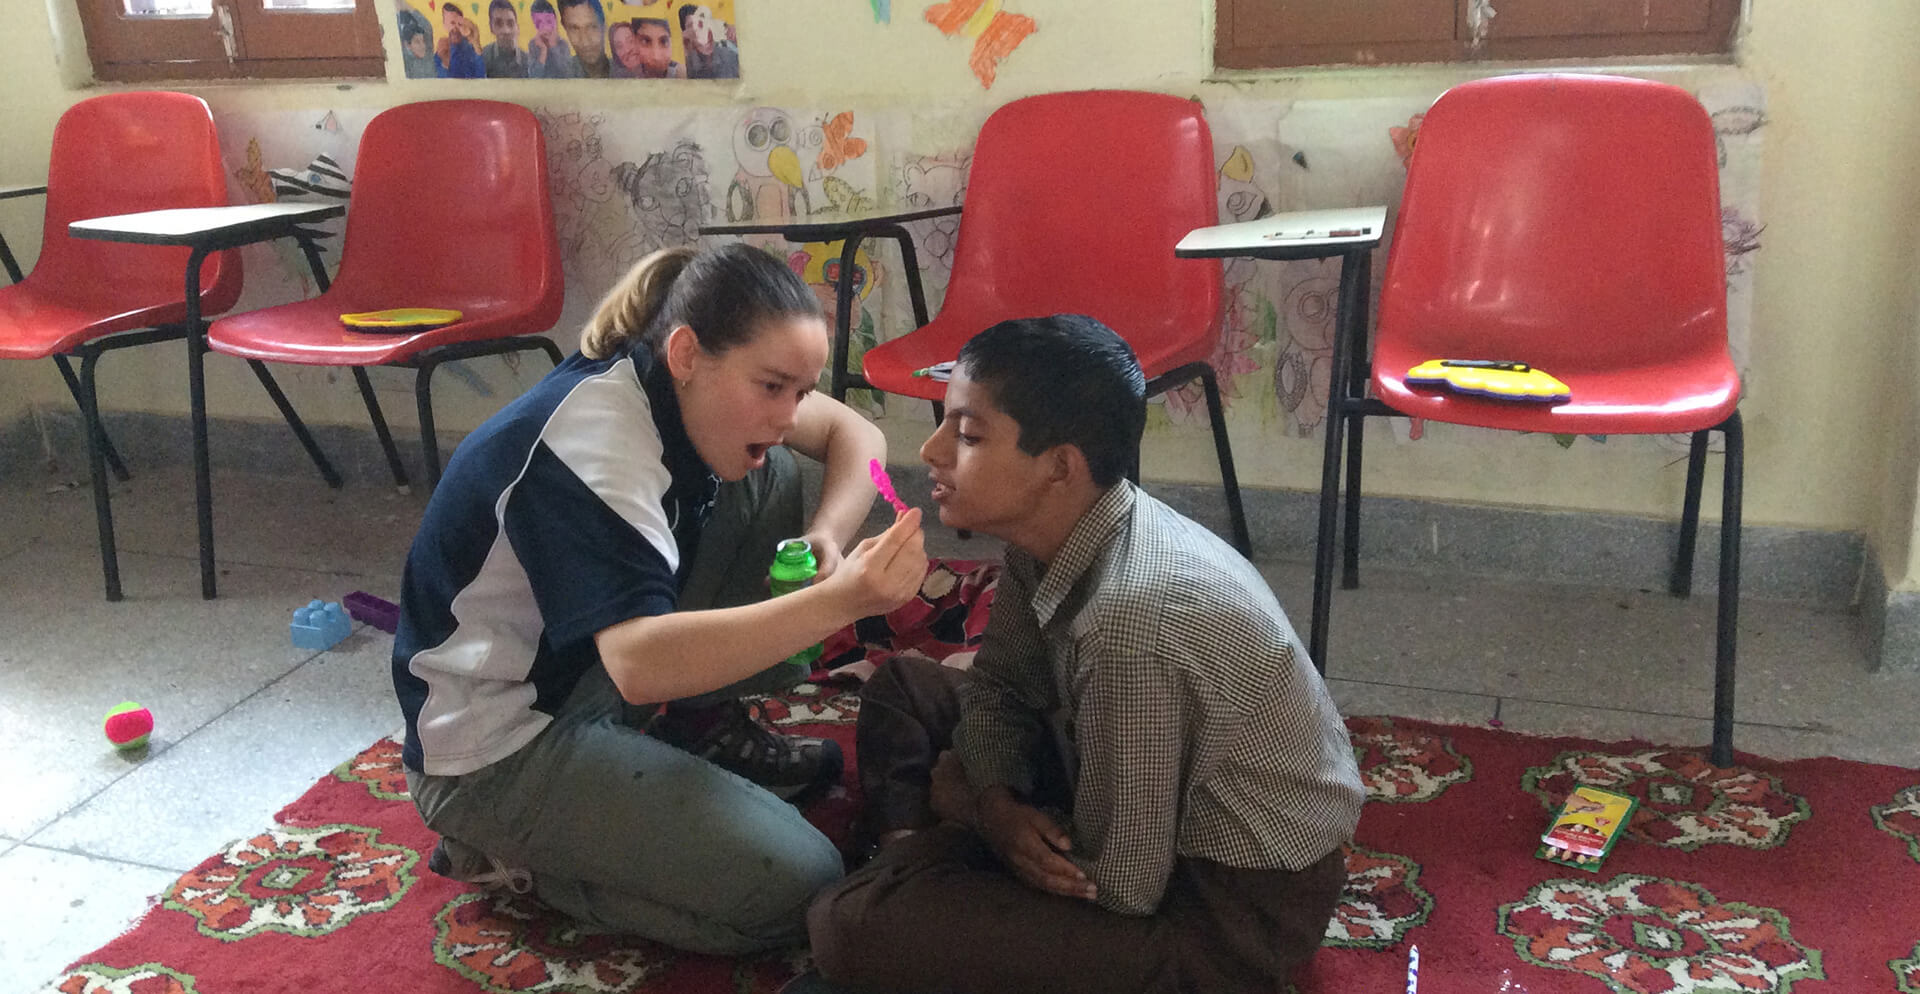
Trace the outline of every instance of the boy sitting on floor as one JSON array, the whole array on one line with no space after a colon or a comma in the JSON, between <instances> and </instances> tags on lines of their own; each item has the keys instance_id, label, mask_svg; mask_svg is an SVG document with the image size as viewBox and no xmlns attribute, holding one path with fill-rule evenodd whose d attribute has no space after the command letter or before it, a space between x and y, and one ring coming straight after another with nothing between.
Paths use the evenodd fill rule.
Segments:
<instances>
[{"instance_id":1,"label":"boy sitting on floor","mask_svg":"<svg viewBox=\"0 0 1920 994\"><path fill-rule=\"evenodd\" d=\"M872 863L820 894L808 914L817 974L801 977L789 990L1001 991L1276 991L1318 947L1345 880L1343 845L1351 840L1364 794L1343 723L1297 636L1261 575L1226 543L1128 482L1145 424L1144 374L1125 341L1091 317L1062 316L1002 322L968 342L949 381L944 422L922 448L943 524L1006 539L1006 566L980 652L966 674L920 658L886 663L864 689L857 743L871 831L887 842Z\"/></svg>"}]
</instances>

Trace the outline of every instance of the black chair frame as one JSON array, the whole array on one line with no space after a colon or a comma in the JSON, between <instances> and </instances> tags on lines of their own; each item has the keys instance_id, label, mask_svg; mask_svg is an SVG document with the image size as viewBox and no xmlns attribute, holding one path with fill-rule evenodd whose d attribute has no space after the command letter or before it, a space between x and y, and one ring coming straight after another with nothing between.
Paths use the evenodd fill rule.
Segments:
<instances>
[{"instance_id":1,"label":"black chair frame","mask_svg":"<svg viewBox=\"0 0 1920 994\"><path fill-rule=\"evenodd\" d=\"M123 599L106 472L110 468L116 479L125 483L132 477L100 421L97 399L96 363L107 351L186 338L186 324L125 332L87 342L66 353L51 356L69 392L81 412L88 443L88 464L95 509L106 601L115 602ZM0 234L0 264L13 284L21 283L25 276L4 237ZM10 192L10 197L45 193L45 186L22 188ZM77 376L70 362L79 358L81 367Z\"/></svg>"}]
</instances>

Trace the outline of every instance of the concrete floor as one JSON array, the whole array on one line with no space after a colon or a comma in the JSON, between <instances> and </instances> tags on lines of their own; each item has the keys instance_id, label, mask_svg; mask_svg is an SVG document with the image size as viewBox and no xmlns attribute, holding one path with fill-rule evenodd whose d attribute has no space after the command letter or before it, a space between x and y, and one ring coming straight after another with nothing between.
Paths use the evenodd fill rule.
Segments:
<instances>
[{"instance_id":1,"label":"concrete floor","mask_svg":"<svg viewBox=\"0 0 1920 994\"><path fill-rule=\"evenodd\" d=\"M345 758L402 726L387 674L391 636L363 627L330 652L293 649L286 630L292 610L315 596L336 599L357 588L392 599L423 498L369 485L331 492L309 478L215 473L221 597L209 603L198 597L190 476L181 470L149 470L114 490L126 601L104 603L89 490L36 479L0 487L0 765L0 994L39 989L65 966L123 931L172 880L226 843L265 827L273 813ZM1677 601L1659 593L1372 570L1336 598L1329 684L1344 711L1473 723L1499 718L1508 729L1699 745L1708 740L1714 600ZM1742 608L1737 748L1779 758L1828 755L1920 767L1920 739L1910 730L1920 674L1870 674L1852 618L1842 613L1749 599ZM145 755L121 756L100 735L100 717L123 698L151 707L158 727ZM1303 626L1310 601L1306 563L1262 560L1262 569ZM997 548L982 538L963 544L949 533L933 536L935 554L987 557Z\"/></svg>"}]
</instances>

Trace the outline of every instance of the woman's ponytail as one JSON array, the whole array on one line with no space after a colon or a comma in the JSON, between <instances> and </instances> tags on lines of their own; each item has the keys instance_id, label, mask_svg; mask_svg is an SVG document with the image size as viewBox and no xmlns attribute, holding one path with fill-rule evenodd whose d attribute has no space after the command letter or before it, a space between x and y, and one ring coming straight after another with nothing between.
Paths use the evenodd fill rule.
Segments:
<instances>
[{"instance_id":1,"label":"woman's ponytail","mask_svg":"<svg viewBox=\"0 0 1920 994\"><path fill-rule=\"evenodd\" d=\"M691 327L701 348L716 356L752 340L765 320L786 316L822 317L819 299L782 259L745 243L730 243L702 252L690 246L659 250L641 259L601 302L583 332L580 349L585 357L596 360L611 358L644 343L658 353L672 328L683 323Z\"/></svg>"},{"instance_id":2,"label":"woman's ponytail","mask_svg":"<svg viewBox=\"0 0 1920 994\"><path fill-rule=\"evenodd\" d=\"M652 332L674 282L697 253L695 248L688 246L660 250L643 257L601 301L582 333L580 351L589 359L606 359L623 351Z\"/></svg>"}]
</instances>

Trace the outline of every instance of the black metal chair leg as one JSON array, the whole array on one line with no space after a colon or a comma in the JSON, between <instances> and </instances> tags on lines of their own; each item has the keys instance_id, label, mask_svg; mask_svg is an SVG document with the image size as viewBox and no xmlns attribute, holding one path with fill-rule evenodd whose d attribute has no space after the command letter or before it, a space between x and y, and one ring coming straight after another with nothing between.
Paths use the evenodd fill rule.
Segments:
<instances>
[{"instance_id":1,"label":"black metal chair leg","mask_svg":"<svg viewBox=\"0 0 1920 994\"><path fill-rule=\"evenodd\" d=\"M1312 615L1309 639L1309 654L1317 670L1324 676L1327 669L1330 613L1335 553L1335 537L1339 510L1342 431L1345 419L1339 415L1326 418L1321 488L1315 547Z\"/></svg>"},{"instance_id":2,"label":"black metal chair leg","mask_svg":"<svg viewBox=\"0 0 1920 994\"><path fill-rule=\"evenodd\" d=\"M100 446L106 462L118 480L125 482L130 479L130 474L104 430L104 426L98 423L97 405L95 423L89 427L91 439ZM81 397L81 387L65 355L55 355L53 359L77 405L84 407L84 402Z\"/></svg>"},{"instance_id":3,"label":"black metal chair leg","mask_svg":"<svg viewBox=\"0 0 1920 994\"><path fill-rule=\"evenodd\" d=\"M438 359L428 358L423 361L418 369L416 379L416 400L429 493L436 487L441 475L441 467L431 401L430 388L431 374L439 363Z\"/></svg>"},{"instance_id":4,"label":"black metal chair leg","mask_svg":"<svg viewBox=\"0 0 1920 994\"><path fill-rule=\"evenodd\" d=\"M562 353L556 344L550 339L543 336L532 336L535 340L535 346L543 351L550 359L553 366L557 368L563 361Z\"/></svg>"},{"instance_id":5,"label":"black metal chair leg","mask_svg":"<svg viewBox=\"0 0 1920 994\"><path fill-rule=\"evenodd\" d=\"M1360 298L1364 291L1361 266L1343 261L1336 309L1323 456L1322 480L1315 548L1313 598L1308 651L1317 670L1324 676L1328 667L1328 650L1335 544L1340 506L1341 443L1350 404L1347 394L1349 362L1359 362L1361 357L1351 356L1356 340L1352 322L1362 304Z\"/></svg>"},{"instance_id":6,"label":"black metal chair leg","mask_svg":"<svg viewBox=\"0 0 1920 994\"><path fill-rule=\"evenodd\" d=\"M83 355L80 381L76 386L76 398L80 404L88 440L88 461L95 508L106 601L119 602L123 597L117 561L117 550L111 512L103 448L104 434L100 429L95 384L95 365L99 354L88 352Z\"/></svg>"},{"instance_id":7,"label":"black metal chair leg","mask_svg":"<svg viewBox=\"0 0 1920 994\"><path fill-rule=\"evenodd\" d=\"M1207 403L1211 426L1228 506L1233 541L1236 549L1250 560L1252 556L1250 537L1232 455L1217 378L1211 367L1204 367L1199 375Z\"/></svg>"},{"instance_id":8,"label":"black metal chair leg","mask_svg":"<svg viewBox=\"0 0 1920 994\"><path fill-rule=\"evenodd\" d=\"M906 279L911 307L917 327L925 326L929 321L929 311L920 277L920 268L911 233L904 226L894 225L883 229L879 234L886 237L892 237L898 244L902 262L902 270Z\"/></svg>"},{"instance_id":9,"label":"black metal chair leg","mask_svg":"<svg viewBox=\"0 0 1920 994\"><path fill-rule=\"evenodd\" d=\"M1355 589L1359 586L1358 557L1360 542L1360 508L1363 447L1365 415L1357 414L1349 417L1346 429L1348 433L1346 468L1346 484L1344 518L1344 535L1342 545L1342 572L1341 585L1343 589Z\"/></svg>"},{"instance_id":10,"label":"black metal chair leg","mask_svg":"<svg viewBox=\"0 0 1920 994\"><path fill-rule=\"evenodd\" d=\"M1700 507L1709 437L1709 430L1700 430L1691 435L1683 513L1674 566L1670 581L1670 593L1677 597L1690 597L1694 567Z\"/></svg>"},{"instance_id":11,"label":"black metal chair leg","mask_svg":"<svg viewBox=\"0 0 1920 994\"><path fill-rule=\"evenodd\" d=\"M863 234L855 233L844 239L840 259L839 277L836 281L836 309L834 331L830 356L830 394L834 400L844 402L850 378L847 366L850 354L850 341L854 292L853 277L855 270L857 249L863 238Z\"/></svg>"},{"instance_id":12,"label":"black metal chair leg","mask_svg":"<svg viewBox=\"0 0 1920 994\"><path fill-rule=\"evenodd\" d=\"M410 485L401 459L372 387L369 377L364 367L354 366L352 370L355 381L367 410L372 424L389 465L396 487L405 488Z\"/></svg>"},{"instance_id":13,"label":"black metal chair leg","mask_svg":"<svg viewBox=\"0 0 1920 994\"><path fill-rule=\"evenodd\" d=\"M1369 386L1371 361L1364 343L1369 325L1372 251L1353 252L1342 259L1342 272L1351 267L1356 269L1354 293L1347 299L1350 309L1345 317L1346 329L1356 329L1347 340L1352 343L1347 361L1347 397L1365 399ZM1345 428L1349 431L1342 570L1342 589L1356 589L1359 585L1358 563L1360 546L1361 481L1366 411L1357 409Z\"/></svg>"},{"instance_id":14,"label":"black metal chair leg","mask_svg":"<svg viewBox=\"0 0 1920 994\"><path fill-rule=\"evenodd\" d=\"M902 269L907 285L915 329L929 324L929 309L920 276L920 269L912 235L904 226L890 225L872 232L878 237L892 238L899 247ZM944 421L944 405L935 400L932 404L935 429ZM866 384L864 374L856 376L848 372L846 380L849 385ZM961 538L970 538L972 533L962 530ZM850 272L844 266L848 263L843 262L842 273ZM1137 475L1132 478L1137 483Z\"/></svg>"},{"instance_id":15,"label":"black metal chair leg","mask_svg":"<svg viewBox=\"0 0 1920 994\"><path fill-rule=\"evenodd\" d=\"M1733 764L1733 739L1734 706L1743 476L1743 429L1739 414L1737 410L1720 427L1726 440L1722 502L1720 577L1717 618L1712 760L1715 765L1725 767Z\"/></svg>"},{"instance_id":16,"label":"black metal chair leg","mask_svg":"<svg viewBox=\"0 0 1920 994\"><path fill-rule=\"evenodd\" d=\"M213 600L217 594L205 385L206 328L201 319L200 300L200 275L208 250L197 246L191 250L185 273L186 321L189 367L189 394L201 589L202 599Z\"/></svg>"},{"instance_id":17,"label":"black metal chair leg","mask_svg":"<svg viewBox=\"0 0 1920 994\"><path fill-rule=\"evenodd\" d=\"M296 229L295 236L313 275L318 293L323 294L330 289L330 278L320 256L320 250L316 239L321 236L319 232L305 229Z\"/></svg>"},{"instance_id":18,"label":"black metal chair leg","mask_svg":"<svg viewBox=\"0 0 1920 994\"><path fill-rule=\"evenodd\" d=\"M302 446L305 450L328 486L336 489L342 486L342 479L318 445L262 361L249 359L248 363Z\"/></svg>"},{"instance_id":19,"label":"black metal chair leg","mask_svg":"<svg viewBox=\"0 0 1920 994\"><path fill-rule=\"evenodd\" d=\"M12 284L18 284L24 279L24 275L3 236L0 236L0 268L4 268Z\"/></svg>"}]
</instances>

